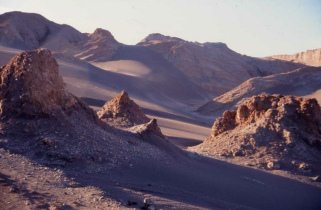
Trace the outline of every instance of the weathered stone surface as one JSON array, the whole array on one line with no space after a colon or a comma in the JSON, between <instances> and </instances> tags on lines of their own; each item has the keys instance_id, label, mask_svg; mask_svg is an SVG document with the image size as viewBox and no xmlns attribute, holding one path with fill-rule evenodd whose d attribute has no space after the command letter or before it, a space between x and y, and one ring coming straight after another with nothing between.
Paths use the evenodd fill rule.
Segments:
<instances>
[{"instance_id":1,"label":"weathered stone surface","mask_svg":"<svg viewBox=\"0 0 321 210\"><path fill-rule=\"evenodd\" d=\"M147 123L135 126L131 128L130 127L130 132L131 131L138 134L143 136L154 135L158 136L162 138L164 138L164 136L161 131L161 130L158 125L156 119L152 119Z\"/></svg>"},{"instance_id":2,"label":"weathered stone surface","mask_svg":"<svg viewBox=\"0 0 321 210\"><path fill-rule=\"evenodd\" d=\"M309 99L291 96L261 94L245 99L234 111L225 111L222 117L218 118L213 125L211 135L201 144L192 149L211 155L213 155L245 159L255 165L269 169L279 169L281 164L283 169L305 172L307 167L313 171L320 171L321 151L321 110L318 102L314 99Z\"/></svg>"},{"instance_id":3,"label":"weathered stone surface","mask_svg":"<svg viewBox=\"0 0 321 210\"><path fill-rule=\"evenodd\" d=\"M1 67L0 72L0 115L2 118L7 117L18 117L22 116L31 117L37 117L52 116L62 112L69 114L74 111L84 112L89 118L94 119L96 118L93 112L78 99L65 91L63 81L58 70L58 64L51 54L50 50L42 49L30 51L21 53L16 56L6 65Z\"/></svg>"},{"instance_id":4,"label":"weathered stone surface","mask_svg":"<svg viewBox=\"0 0 321 210\"><path fill-rule=\"evenodd\" d=\"M142 111L140 107L132 100L129 98L128 94L124 91L123 91L111 100L107 102L106 103L97 113L98 117L102 120L109 122L117 126L125 127L129 127L149 122L150 119L146 117L146 116Z\"/></svg>"}]
</instances>

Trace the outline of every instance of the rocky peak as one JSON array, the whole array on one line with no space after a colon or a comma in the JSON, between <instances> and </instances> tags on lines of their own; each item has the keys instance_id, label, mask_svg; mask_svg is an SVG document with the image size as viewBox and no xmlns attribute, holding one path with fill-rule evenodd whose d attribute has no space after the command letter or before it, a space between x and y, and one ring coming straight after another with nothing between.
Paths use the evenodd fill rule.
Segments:
<instances>
[{"instance_id":1,"label":"rocky peak","mask_svg":"<svg viewBox=\"0 0 321 210\"><path fill-rule=\"evenodd\" d=\"M123 91L120 93L115 97L111 100L107 102L106 103L97 113L97 114L100 119L115 123L122 127L128 127L144 123L147 123L149 120L138 105L132 100L128 96L127 92Z\"/></svg>"},{"instance_id":2,"label":"rocky peak","mask_svg":"<svg viewBox=\"0 0 321 210\"><path fill-rule=\"evenodd\" d=\"M98 28L94 31L95 32L89 35L91 40L94 41L96 40L97 41L115 42L117 43L117 42L112 34L107 30L100 28Z\"/></svg>"},{"instance_id":3,"label":"rocky peak","mask_svg":"<svg viewBox=\"0 0 321 210\"><path fill-rule=\"evenodd\" d=\"M214 137L222 133L237 127L244 127L253 124L267 127L271 125L279 125L282 127L275 128L277 132L283 132L283 129L294 129L293 132L304 134L306 138L307 143L313 145L321 145L321 109L316 99L307 99L291 96L273 95L261 94L263 95L254 96L246 100L238 106L235 111L225 111L222 117L215 121L212 129ZM294 127L300 128L297 131Z\"/></svg>"},{"instance_id":4,"label":"rocky peak","mask_svg":"<svg viewBox=\"0 0 321 210\"><path fill-rule=\"evenodd\" d=\"M109 31L99 28L94 31L94 33L88 35L88 39L82 47L82 52L76 55L76 57L89 61L106 61L111 59L114 54L121 45L114 37Z\"/></svg>"},{"instance_id":5,"label":"rocky peak","mask_svg":"<svg viewBox=\"0 0 321 210\"><path fill-rule=\"evenodd\" d=\"M164 138L164 136L161 131L161 130L158 125L156 119L152 119L147 123L135 126L129 129L133 132L143 136L155 135L159 137Z\"/></svg>"},{"instance_id":6,"label":"rocky peak","mask_svg":"<svg viewBox=\"0 0 321 210\"><path fill-rule=\"evenodd\" d=\"M0 43L3 45L20 49L24 49L28 50L42 47L49 48L56 51L72 51L71 48L77 48L77 45L87 39L87 36L81 33L72 27L67 25L63 25L57 24L53 22L38 14L18 12L8 12L0 15Z\"/></svg>"},{"instance_id":7,"label":"rocky peak","mask_svg":"<svg viewBox=\"0 0 321 210\"><path fill-rule=\"evenodd\" d=\"M56 61L49 50L45 49L32 50L34 51L23 52L12 58L10 62L6 65L1 67L0 72L0 113L1 117L13 117L26 116L30 117L51 116L64 111L79 110L84 110L89 113L91 118L94 118L90 110L75 97L65 91L62 78L59 74L58 65Z\"/></svg>"},{"instance_id":8,"label":"rocky peak","mask_svg":"<svg viewBox=\"0 0 321 210\"><path fill-rule=\"evenodd\" d=\"M151 34L150 34L142 40L139 44L155 43L160 42L180 42L185 41L181 39L176 37L166 36L162 34L158 33L153 33Z\"/></svg>"},{"instance_id":9,"label":"rocky peak","mask_svg":"<svg viewBox=\"0 0 321 210\"><path fill-rule=\"evenodd\" d=\"M24 52L16 56L6 65L1 68L1 87L0 91L1 101L1 115L5 115L14 112L22 114L33 115L50 112L56 106L62 103L64 96L64 86L62 78L58 75L58 64L52 56L50 50L40 49L34 51Z\"/></svg>"}]
</instances>

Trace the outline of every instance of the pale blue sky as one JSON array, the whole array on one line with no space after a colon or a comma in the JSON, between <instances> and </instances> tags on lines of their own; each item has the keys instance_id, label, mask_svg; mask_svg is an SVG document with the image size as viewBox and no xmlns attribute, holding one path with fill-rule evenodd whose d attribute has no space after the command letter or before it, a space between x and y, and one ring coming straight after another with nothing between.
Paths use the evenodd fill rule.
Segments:
<instances>
[{"instance_id":1,"label":"pale blue sky","mask_svg":"<svg viewBox=\"0 0 321 210\"><path fill-rule=\"evenodd\" d=\"M294 53L308 49L321 48L321 0L233 0L115 0L8 0L0 0L0 13L16 10L21 11L39 13L56 22L69 24L83 32L93 32L96 27L104 28L112 32L118 41L128 44L135 44L149 34L157 32L167 35L176 36L190 41L207 42L224 42L232 49L240 53L255 56L264 56L285 53Z\"/></svg>"}]
</instances>

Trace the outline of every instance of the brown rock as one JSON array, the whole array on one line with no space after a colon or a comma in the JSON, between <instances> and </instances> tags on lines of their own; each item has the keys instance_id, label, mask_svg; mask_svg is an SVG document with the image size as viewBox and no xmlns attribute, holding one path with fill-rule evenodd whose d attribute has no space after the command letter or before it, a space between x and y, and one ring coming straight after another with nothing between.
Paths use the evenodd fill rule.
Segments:
<instances>
[{"instance_id":1,"label":"brown rock","mask_svg":"<svg viewBox=\"0 0 321 210\"><path fill-rule=\"evenodd\" d=\"M59 74L58 65L56 61L49 50L42 49L30 51L21 53L11 59L11 61L6 65L1 67L0 72L0 113L1 117L21 117L25 116L30 117L45 117L52 116L63 113L70 114L74 111L80 112L83 111L89 117L87 118L96 119L94 113L78 99L65 91L62 78Z\"/></svg>"},{"instance_id":2,"label":"brown rock","mask_svg":"<svg viewBox=\"0 0 321 210\"><path fill-rule=\"evenodd\" d=\"M158 125L156 119L152 119L147 123L135 126L131 128L130 127L130 132L131 131L140 135L145 136L151 135L155 135L159 137L164 138L164 136L161 131L161 130Z\"/></svg>"},{"instance_id":3,"label":"brown rock","mask_svg":"<svg viewBox=\"0 0 321 210\"><path fill-rule=\"evenodd\" d=\"M315 99L306 99L300 97L262 94L245 99L234 111L225 111L222 116L216 120L213 126L211 135L200 145L192 149L211 155L220 154L232 154L232 156L245 159L249 161L266 163L262 165L268 169L278 169L280 165L275 163L282 163L285 167L281 168L293 168L293 162L304 162L304 164L297 165L294 169L303 170L309 165L314 168L321 164L321 110L319 105ZM266 162L269 159L274 161Z\"/></svg>"},{"instance_id":4,"label":"brown rock","mask_svg":"<svg viewBox=\"0 0 321 210\"><path fill-rule=\"evenodd\" d=\"M128 94L124 91L123 91L111 100L107 102L106 103L97 113L97 114L99 118L108 122L111 122L122 127L129 127L149 122L150 119L146 117L146 116L142 111L141 109L134 101L129 98Z\"/></svg>"},{"instance_id":5,"label":"brown rock","mask_svg":"<svg viewBox=\"0 0 321 210\"><path fill-rule=\"evenodd\" d=\"M236 124L235 119L236 113L232 111L226 111L223 113L223 117L216 121L215 122L212 129L213 136L216 136L220 134L221 133L234 128Z\"/></svg>"}]
</instances>

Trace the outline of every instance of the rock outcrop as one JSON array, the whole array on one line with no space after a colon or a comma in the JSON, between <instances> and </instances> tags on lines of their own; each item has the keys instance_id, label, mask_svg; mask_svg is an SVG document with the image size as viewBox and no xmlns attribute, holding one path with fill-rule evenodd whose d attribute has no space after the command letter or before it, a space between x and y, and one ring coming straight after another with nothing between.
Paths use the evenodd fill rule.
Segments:
<instances>
[{"instance_id":1,"label":"rock outcrop","mask_svg":"<svg viewBox=\"0 0 321 210\"><path fill-rule=\"evenodd\" d=\"M129 127L149 122L150 119L143 113L141 109L134 101L130 99L127 93L128 92L122 91L121 93L116 96L111 100L105 103L105 104L97 113L98 117L102 120L107 122L113 125L121 127Z\"/></svg>"},{"instance_id":2,"label":"rock outcrop","mask_svg":"<svg viewBox=\"0 0 321 210\"><path fill-rule=\"evenodd\" d=\"M161 130L158 125L156 119L152 119L147 123L131 127L130 130L131 132L136 133L144 137L148 136L147 137L151 135L155 135L159 137L164 138L164 136L161 131Z\"/></svg>"},{"instance_id":3,"label":"rock outcrop","mask_svg":"<svg viewBox=\"0 0 321 210\"><path fill-rule=\"evenodd\" d=\"M311 66L317 66L315 67L321 66L321 48L317 48L319 49L308 50L304 52L300 52L292 55L284 55L286 54L280 55L275 55L267 58L273 59L289 61L293 62L300 63Z\"/></svg>"},{"instance_id":4,"label":"rock outcrop","mask_svg":"<svg viewBox=\"0 0 321 210\"><path fill-rule=\"evenodd\" d=\"M59 74L58 65L56 61L49 50L43 49L40 49L21 53L16 56L6 65L1 67L0 72L0 115L2 118L19 117L47 117L69 113L76 111L81 112L92 120L96 119L94 113L78 99L65 91L62 78Z\"/></svg>"},{"instance_id":5,"label":"rock outcrop","mask_svg":"<svg viewBox=\"0 0 321 210\"><path fill-rule=\"evenodd\" d=\"M237 107L236 111L225 111L222 117L217 119L213 125L211 134L201 145L194 147L198 150L210 155L214 155L247 159L243 162L251 162L251 164L267 168L279 168L287 170L301 170L299 165L308 165L311 170L320 171L321 155L321 110L318 102L314 99L305 99L300 97L262 94L247 99Z\"/></svg>"}]
</instances>

